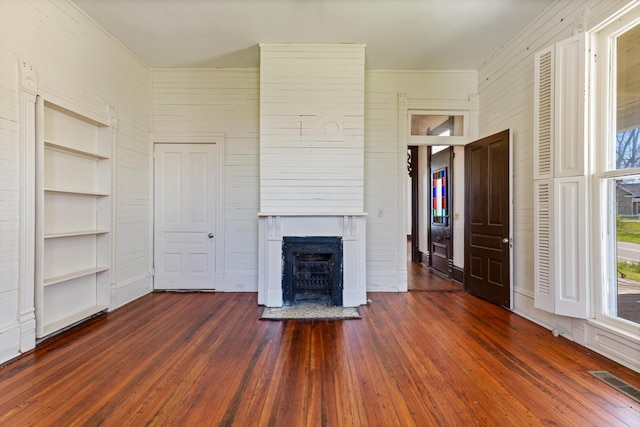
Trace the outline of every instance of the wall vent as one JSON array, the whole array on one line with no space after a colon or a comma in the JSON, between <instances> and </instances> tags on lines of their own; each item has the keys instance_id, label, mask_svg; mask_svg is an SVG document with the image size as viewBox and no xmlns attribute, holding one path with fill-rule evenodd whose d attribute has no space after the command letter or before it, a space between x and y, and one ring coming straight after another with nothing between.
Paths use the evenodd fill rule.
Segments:
<instances>
[{"instance_id":1,"label":"wall vent","mask_svg":"<svg viewBox=\"0 0 640 427\"><path fill-rule=\"evenodd\" d=\"M588 373L601 380L612 387L631 398L640 403L640 389L637 388L618 378L607 371L588 371Z\"/></svg>"}]
</instances>

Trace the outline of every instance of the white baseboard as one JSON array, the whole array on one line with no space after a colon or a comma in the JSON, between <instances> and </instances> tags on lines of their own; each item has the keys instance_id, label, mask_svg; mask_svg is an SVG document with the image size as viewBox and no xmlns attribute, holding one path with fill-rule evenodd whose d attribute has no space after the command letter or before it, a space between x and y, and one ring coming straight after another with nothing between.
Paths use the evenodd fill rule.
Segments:
<instances>
[{"instance_id":1,"label":"white baseboard","mask_svg":"<svg viewBox=\"0 0 640 427\"><path fill-rule=\"evenodd\" d=\"M149 274L144 276L121 282L115 284L113 306L111 310L122 306L140 297L153 291L151 276Z\"/></svg>"},{"instance_id":2,"label":"white baseboard","mask_svg":"<svg viewBox=\"0 0 640 427\"><path fill-rule=\"evenodd\" d=\"M397 292L401 291L400 287L401 285L398 280L398 271L381 271L377 274L367 274L366 279L366 292Z\"/></svg>"},{"instance_id":3,"label":"white baseboard","mask_svg":"<svg viewBox=\"0 0 640 427\"><path fill-rule=\"evenodd\" d=\"M612 326L593 320L584 320L552 314L534 307L533 295L529 295L529 293L516 291L514 295L514 312L527 319L548 329L553 333L568 339L637 372L640 372L640 339L624 331L618 330Z\"/></svg>"},{"instance_id":4,"label":"white baseboard","mask_svg":"<svg viewBox=\"0 0 640 427\"><path fill-rule=\"evenodd\" d=\"M223 287L222 291L227 292L258 292L258 275L257 271L226 271L224 275Z\"/></svg>"}]
</instances>

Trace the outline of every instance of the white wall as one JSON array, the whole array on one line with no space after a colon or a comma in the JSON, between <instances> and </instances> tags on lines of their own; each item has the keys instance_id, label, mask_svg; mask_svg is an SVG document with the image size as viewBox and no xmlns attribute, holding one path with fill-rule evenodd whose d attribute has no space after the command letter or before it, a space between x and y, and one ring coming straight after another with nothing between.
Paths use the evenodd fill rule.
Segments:
<instances>
[{"instance_id":1,"label":"white wall","mask_svg":"<svg viewBox=\"0 0 640 427\"><path fill-rule=\"evenodd\" d=\"M257 290L257 273L259 190L259 70L173 69L151 70L151 130L153 135L168 133L224 133L225 140L225 290ZM399 290L403 280L406 285L406 266L400 259L406 248L406 230L401 205L405 199L399 192L405 192L406 154L402 154L402 165L399 160L400 145L398 133L398 92L417 99L448 100L468 100L469 93L474 93L476 86L476 72L443 72L371 71L365 73L365 123L364 200L367 216L367 290ZM378 209L382 209L382 216L378 216Z\"/></svg>"},{"instance_id":2,"label":"white wall","mask_svg":"<svg viewBox=\"0 0 640 427\"><path fill-rule=\"evenodd\" d=\"M82 113L96 112L105 116L106 105L115 106L118 118L116 173L117 177L114 285L112 309L151 290L149 272L150 263L149 206L149 157L148 142L149 120L149 69L98 27L71 3L61 0L52 1L24 0L19 1L0 1L0 363L20 353L19 336L14 332L21 327L18 323L19 289L19 222L18 211L21 200L27 194L20 194L19 180L22 172L19 160L17 94L17 58L25 60L36 68L38 92L53 96Z\"/></svg>"},{"instance_id":3,"label":"white wall","mask_svg":"<svg viewBox=\"0 0 640 427\"><path fill-rule=\"evenodd\" d=\"M259 71L255 69L153 69L151 73L151 128L152 136L167 134L224 134L224 202L225 216L224 233L225 260L223 290L257 291L258 248L259 172Z\"/></svg>"},{"instance_id":4,"label":"white wall","mask_svg":"<svg viewBox=\"0 0 640 427\"><path fill-rule=\"evenodd\" d=\"M481 66L478 73L480 106L479 127L481 138L507 128L511 129L513 142L514 248L513 262L514 274L513 286L515 291L514 300L515 311L550 328L557 328L566 336L589 346L598 347L594 340L585 339L585 327L584 322L565 317L555 316L533 307L534 277L533 188L533 113L534 54L543 48L571 36L575 28L585 26L587 30L607 18L626 4L629 0L558 0L491 59ZM624 351L610 352L603 348L597 348L600 352L617 360ZM601 340L620 343L621 338L610 336ZM621 349L625 345L615 344ZM591 335L588 329L586 335Z\"/></svg>"}]
</instances>

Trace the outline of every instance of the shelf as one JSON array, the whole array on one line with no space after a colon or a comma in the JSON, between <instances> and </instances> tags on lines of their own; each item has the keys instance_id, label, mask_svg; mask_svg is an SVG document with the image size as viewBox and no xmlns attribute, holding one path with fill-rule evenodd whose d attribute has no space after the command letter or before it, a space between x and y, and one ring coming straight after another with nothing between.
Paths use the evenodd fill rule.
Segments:
<instances>
[{"instance_id":1,"label":"shelf","mask_svg":"<svg viewBox=\"0 0 640 427\"><path fill-rule=\"evenodd\" d=\"M43 192L50 194L63 194L83 196L94 197L102 197L109 196L109 193L100 192L96 191L87 191L81 190L67 189L53 188L45 187Z\"/></svg>"},{"instance_id":2,"label":"shelf","mask_svg":"<svg viewBox=\"0 0 640 427\"><path fill-rule=\"evenodd\" d=\"M46 239L59 238L70 237L90 235L96 235L109 233L109 230L87 230L85 231L68 232L62 233L55 233L45 234L44 237Z\"/></svg>"},{"instance_id":3,"label":"shelf","mask_svg":"<svg viewBox=\"0 0 640 427\"><path fill-rule=\"evenodd\" d=\"M94 267L87 269L73 272L58 276L51 277L44 280L43 286L49 286L66 281L101 272L108 270L108 267Z\"/></svg>"},{"instance_id":4,"label":"shelf","mask_svg":"<svg viewBox=\"0 0 640 427\"><path fill-rule=\"evenodd\" d=\"M43 328L43 335L47 335L85 319L91 316L100 312L108 309L108 306L104 305L95 305L72 315L51 323L49 324L45 324Z\"/></svg>"},{"instance_id":5,"label":"shelf","mask_svg":"<svg viewBox=\"0 0 640 427\"><path fill-rule=\"evenodd\" d=\"M105 160L110 158L96 153L72 148L50 142L45 140L44 144L45 148L65 153L81 156L92 159L97 160Z\"/></svg>"},{"instance_id":6,"label":"shelf","mask_svg":"<svg viewBox=\"0 0 640 427\"><path fill-rule=\"evenodd\" d=\"M36 102L36 208L35 275L37 279L34 295L37 339L52 334L108 308L111 302L111 270L113 262L113 198L115 189L113 185L115 135L111 126L37 97Z\"/></svg>"}]
</instances>

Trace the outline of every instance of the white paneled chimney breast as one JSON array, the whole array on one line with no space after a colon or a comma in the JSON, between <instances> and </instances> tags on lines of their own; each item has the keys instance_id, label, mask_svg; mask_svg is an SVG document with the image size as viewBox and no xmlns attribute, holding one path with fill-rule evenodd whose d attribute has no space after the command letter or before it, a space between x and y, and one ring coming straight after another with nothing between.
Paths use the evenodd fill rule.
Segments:
<instances>
[{"instance_id":1,"label":"white paneled chimney breast","mask_svg":"<svg viewBox=\"0 0 640 427\"><path fill-rule=\"evenodd\" d=\"M282 252L283 237L301 237L326 236L341 238L343 251L342 267L343 306L358 306L366 302L365 246L364 177L364 44L261 44L260 85L260 230L258 303L273 307L282 306L283 273Z\"/></svg>"}]
</instances>

